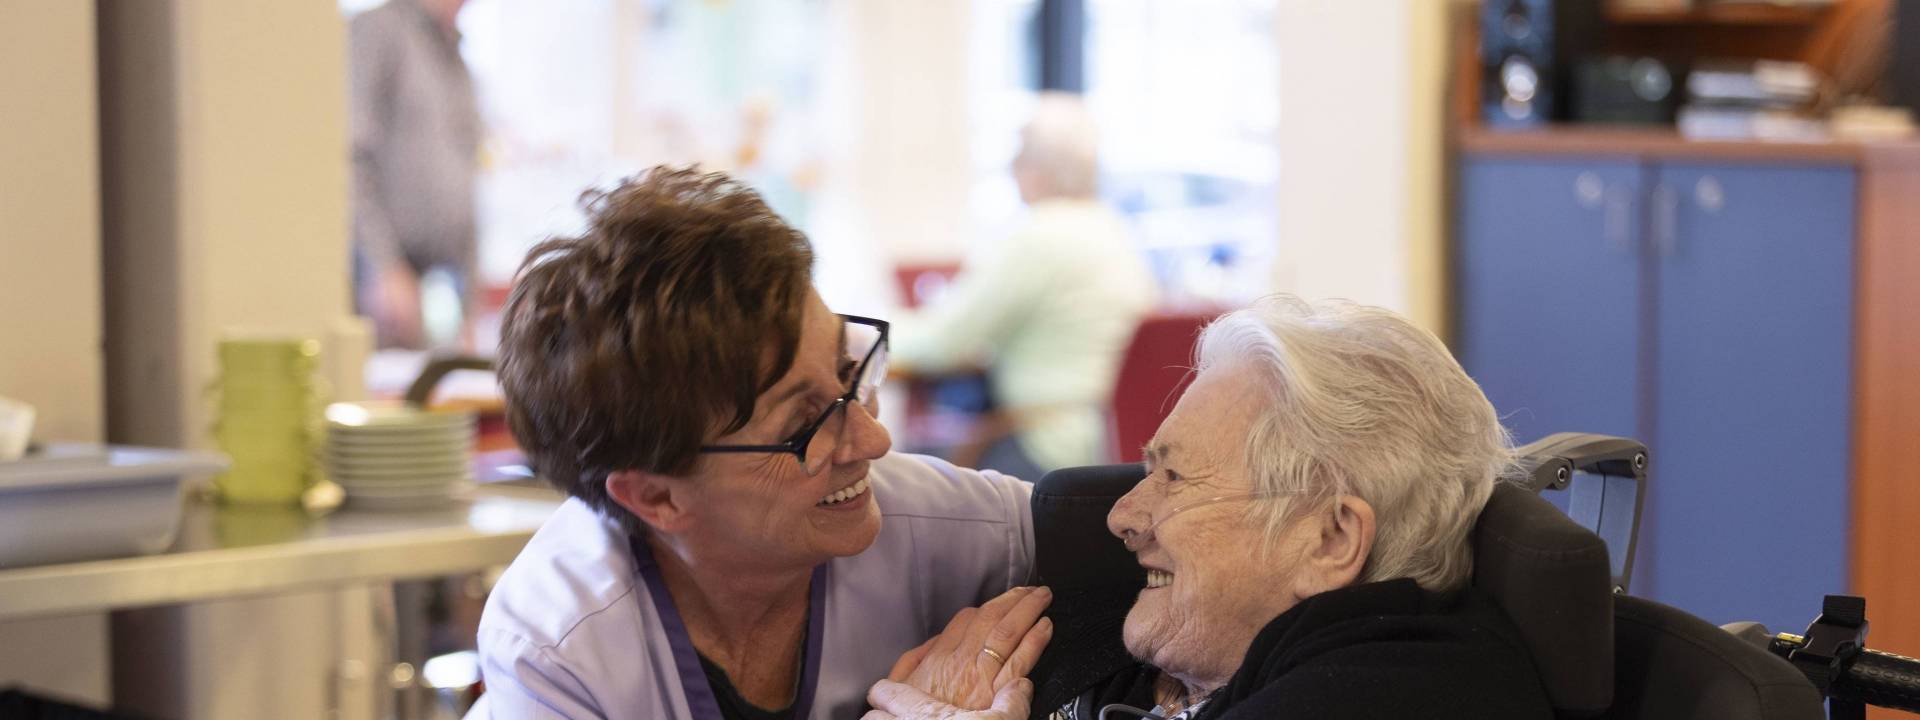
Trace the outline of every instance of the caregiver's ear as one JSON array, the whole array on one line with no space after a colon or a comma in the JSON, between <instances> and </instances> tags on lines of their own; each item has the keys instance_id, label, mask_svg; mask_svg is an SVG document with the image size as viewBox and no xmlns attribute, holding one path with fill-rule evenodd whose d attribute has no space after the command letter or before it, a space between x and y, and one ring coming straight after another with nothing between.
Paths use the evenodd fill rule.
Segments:
<instances>
[{"instance_id":1,"label":"caregiver's ear","mask_svg":"<svg viewBox=\"0 0 1920 720\"><path fill-rule=\"evenodd\" d=\"M667 476L635 470L621 470L609 473L605 481L605 490L612 501L655 530L667 533L675 533L685 529L691 522L685 495L680 486Z\"/></svg>"}]
</instances>

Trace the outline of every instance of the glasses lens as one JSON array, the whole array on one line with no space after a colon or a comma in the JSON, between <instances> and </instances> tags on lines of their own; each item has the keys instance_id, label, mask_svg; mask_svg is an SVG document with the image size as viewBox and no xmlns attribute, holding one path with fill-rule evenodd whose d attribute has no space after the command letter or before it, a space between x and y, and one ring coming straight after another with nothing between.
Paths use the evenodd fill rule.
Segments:
<instances>
[{"instance_id":1,"label":"glasses lens","mask_svg":"<svg viewBox=\"0 0 1920 720\"><path fill-rule=\"evenodd\" d=\"M887 348L881 345L879 328L850 322L846 325L847 331L847 356L857 364L866 359L865 367L860 369L859 375L852 380L856 400L862 404L871 407L878 386L886 378L887 360Z\"/></svg>"},{"instance_id":2,"label":"glasses lens","mask_svg":"<svg viewBox=\"0 0 1920 720\"><path fill-rule=\"evenodd\" d=\"M857 393L857 400L871 410L875 408L878 387L883 383L887 375L888 349L883 345L876 349L871 362L858 380Z\"/></svg>"},{"instance_id":3,"label":"glasses lens","mask_svg":"<svg viewBox=\"0 0 1920 720\"><path fill-rule=\"evenodd\" d=\"M845 403L835 403L829 411L824 423L820 426L809 442L803 464L808 476L818 475L830 464L846 425L848 410Z\"/></svg>"}]
</instances>

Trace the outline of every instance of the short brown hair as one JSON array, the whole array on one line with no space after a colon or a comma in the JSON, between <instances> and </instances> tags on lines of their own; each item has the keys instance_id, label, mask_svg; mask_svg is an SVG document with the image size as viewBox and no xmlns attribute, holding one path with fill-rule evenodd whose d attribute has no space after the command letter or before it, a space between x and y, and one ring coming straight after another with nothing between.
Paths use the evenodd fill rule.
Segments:
<instances>
[{"instance_id":1,"label":"short brown hair","mask_svg":"<svg viewBox=\"0 0 1920 720\"><path fill-rule=\"evenodd\" d=\"M777 216L755 192L722 174L662 166L581 197L588 224L581 236L549 238L532 249L523 263L504 311L498 374L505 393L510 429L536 471L551 483L633 529L630 515L609 501L604 484L607 473L630 469L678 476L690 471L708 435L735 432L751 420L757 397L787 372L797 351L814 254L806 237Z\"/></svg>"}]
</instances>

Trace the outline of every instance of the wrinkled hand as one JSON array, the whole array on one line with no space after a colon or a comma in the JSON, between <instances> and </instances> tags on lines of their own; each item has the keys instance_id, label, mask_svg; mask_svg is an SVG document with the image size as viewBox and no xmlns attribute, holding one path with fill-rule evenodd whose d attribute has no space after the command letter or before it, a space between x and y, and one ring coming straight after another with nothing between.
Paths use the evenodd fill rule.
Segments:
<instances>
[{"instance_id":1,"label":"wrinkled hand","mask_svg":"<svg viewBox=\"0 0 1920 720\"><path fill-rule=\"evenodd\" d=\"M1016 587L978 608L967 608L956 614L942 633L901 656L886 680L911 686L931 699L960 710L982 710L993 704L1002 692L1024 678L1034 666L1052 635L1052 621L1039 617L1053 597L1047 588ZM982 650L990 647L999 658Z\"/></svg>"},{"instance_id":2,"label":"wrinkled hand","mask_svg":"<svg viewBox=\"0 0 1920 720\"><path fill-rule=\"evenodd\" d=\"M937 700L909 685L886 680L879 681L868 692L868 701L875 709L864 715L862 720L1021 720L1028 717L1033 691L1033 683L1023 678L1008 684L993 696L991 707L983 710L965 710Z\"/></svg>"}]
</instances>

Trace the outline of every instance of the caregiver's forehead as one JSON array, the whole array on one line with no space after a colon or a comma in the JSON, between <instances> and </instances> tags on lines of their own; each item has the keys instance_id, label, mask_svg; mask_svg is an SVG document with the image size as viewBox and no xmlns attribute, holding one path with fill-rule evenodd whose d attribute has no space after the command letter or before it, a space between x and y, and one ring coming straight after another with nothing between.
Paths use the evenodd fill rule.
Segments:
<instances>
[{"instance_id":1,"label":"caregiver's forehead","mask_svg":"<svg viewBox=\"0 0 1920 720\"><path fill-rule=\"evenodd\" d=\"M836 363L844 345L846 330L845 319L835 313L816 297L809 300L803 319L800 359L818 362L824 358Z\"/></svg>"},{"instance_id":2,"label":"caregiver's forehead","mask_svg":"<svg viewBox=\"0 0 1920 720\"><path fill-rule=\"evenodd\" d=\"M831 312L822 303L816 306L810 303L802 324L802 337L792 363L782 377L766 394L770 405L777 405L807 391L816 390L836 394L841 391L834 388L840 361L844 351L847 329L845 319ZM771 363L772 351L769 349L767 362Z\"/></svg>"}]
</instances>

